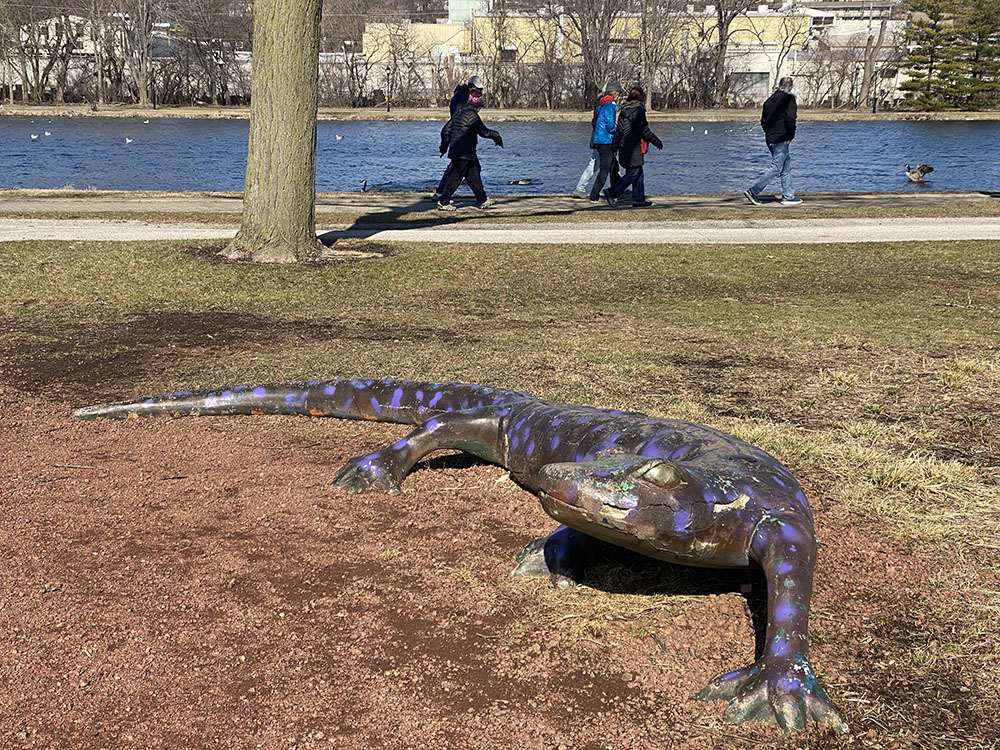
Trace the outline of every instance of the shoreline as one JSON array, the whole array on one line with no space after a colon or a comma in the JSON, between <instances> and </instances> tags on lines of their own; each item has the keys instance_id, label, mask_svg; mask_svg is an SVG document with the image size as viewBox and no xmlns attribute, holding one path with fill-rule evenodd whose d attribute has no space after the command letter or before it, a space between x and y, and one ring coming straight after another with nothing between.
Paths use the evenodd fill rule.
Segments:
<instances>
[{"instance_id":1,"label":"shoreline","mask_svg":"<svg viewBox=\"0 0 1000 750\"><path fill-rule=\"evenodd\" d=\"M249 119L249 107L197 106L145 108L129 105L107 105L96 111L87 104L51 105L1 104L0 116L45 117L109 117L215 119ZM801 121L858 122L923 121L1000 121L1000 110L925 112L895 110L873 114L867 111L853 110L799 109L798 116ZM428 108L398 108L388 112L378 108L353 109L339 108L319 108L317 118L322 121L368 121L377 122L440 121L447 119L448 107ZM759 108L742 109L710 109L650 111L647 116L650 121L713 122L758 122ZM486 108L486 119L496 122L590 122L590 110L498 109Z\"/></svg>"}]
</instances>

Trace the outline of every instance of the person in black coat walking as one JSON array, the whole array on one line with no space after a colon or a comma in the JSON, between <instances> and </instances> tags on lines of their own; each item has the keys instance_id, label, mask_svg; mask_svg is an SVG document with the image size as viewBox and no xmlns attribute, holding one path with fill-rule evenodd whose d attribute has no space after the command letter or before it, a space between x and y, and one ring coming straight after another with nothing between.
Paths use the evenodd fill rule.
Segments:
<instances>
[{"instance_id":1,"label":"person in black coat walking","mask_svg":"<svg viewBox=\"0 0 1000 750\"><path fill-rule=\"evenodd\" d=\"M761 126L765 133L765 140L772 157L771 164L756 182L744 192L744 197L753 205L760 205L759 195L774 177L780 177L782 190L781 205L799 205L803 201L795 197L794 189L790 166L789 144L793 140L796 130L797 108L795 97L792 92L793 80L789 75L780 79L778 88L764 103L762 109Z\"/></svg>"},{"instance_id":2,"label":"person in black coat walking","mask_svg":"<svg viewBox=\"0 0 1000 750\"><path fill-rule=\"evenodd\" d=\"M483 137L494 141L497 146L503 147L503 141L500 133L485 126L478 113L483 104L482 93L471 89L468 101L446 124L441 132L440 152L442 156L447 152L451 160L449 176L437 205L440 210L455 211L456 207L451 202L451 198L464 178L475 195L476 207L481 210L493 205L494 201L487 196L481 180L481 169L477 153L478 138Z\"/></svg>"},{"instance_id":3,"label":"person in black coat walking","mask_svg":"<svg viewBox=\"0 0 1000 750\"><path fill-rule=\"evenodd\" d=\"M467 83L456 86L453 96L450 102L450 118L455 116L458 111L466 104L469 98L470 92L475 91L481 96L483 91L483 81L482 77L478 75L473 75ZM451 173L451 162L445 170L440 180L432 199L436 202L440 199Z\"/></svg>"},{"instance_id":4,"label":"person in black coat walking","mask_svg":"<svg viewBox=\"0 0 1000 750\"><path fill-rule=\"evenodd\" d=\"M627 100L620 109L613 142L613 149L617 151L619 164L626 170L624 175L613 188L604 190L603 194L609 205L614 209L616 201L631 184L633 189L632 198L632 207L647 207L652 205L651 201L646 200L643 169L644 155L650 143L658 149L664 148L662 142L649 127L644 103L647 96L641 87L635 86L630 89Z\"/></svg>"}]
</instances>

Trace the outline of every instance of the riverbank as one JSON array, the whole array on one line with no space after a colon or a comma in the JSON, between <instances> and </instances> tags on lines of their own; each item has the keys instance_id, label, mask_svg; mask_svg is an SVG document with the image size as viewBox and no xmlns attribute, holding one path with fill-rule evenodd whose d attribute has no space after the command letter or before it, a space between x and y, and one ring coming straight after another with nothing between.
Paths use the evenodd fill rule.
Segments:
<instances>
[{"instance_id":1,"label":"riverbank","mask_svg":"<svg viewBox=\"0 0 1000 750\"><path fill-rule=\"evenodd\" d=\"M127 117L140 118L249 119L249 106L222 107L217 106L142 107L127 105L107 105L95 110L88 104L50 105L0 104L0 116L59 117ZM798 113L799 120L839 122L862 121L943 121L1000 120L1000 111L966 111L920 112L899 110L873 113L860 110L802 109ZM395 108L388 112L383 108L348 109L344 108L320 108L317 119L334 121L436 121L447 119L447 107ZM759 108L713 109L651 111L648 118L653 121L712 122L756 122L759 117ZM496 122L587 122L591 117L590 110L498 109L489 109L489 120Z\"/></svg>"}]
</instances>

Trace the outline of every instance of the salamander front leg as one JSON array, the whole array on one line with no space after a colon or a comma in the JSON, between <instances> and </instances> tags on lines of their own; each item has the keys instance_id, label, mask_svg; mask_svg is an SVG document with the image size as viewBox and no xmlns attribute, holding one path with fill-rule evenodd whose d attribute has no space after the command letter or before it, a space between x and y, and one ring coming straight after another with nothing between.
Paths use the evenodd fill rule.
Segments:
<instances>
[{"instance_id":1,"label":"salamander front leg","mask_svg":"<svg viewBox=\"0 0 1000 750\"><path fill-rule=\"evenodd\" d=\"M753 665L718 677L697 695L700 700L729 700L724 718L733 723L758 720L776 724L787 732L803 729L809 720L826 725L843 734L850 730L817 680L809 661L808 644L808 617L815 557L815 542L812 528L794 519L767 518L759 526L751 543L751 555L761 563L768 581L768 621L764 655Z\"/></svg>"},{"instance_id":2,"label":"salamander front leg","mask_svg":"<svg viewBox=\"0 0 1000 750\"><path fill-rule=\"evenodd\" d=\"M398 495L403 480L416 463L432 452L443 449L455 449L467 452L489 461L498 462L502 461L502 447L499 443L501 417L494 409L478 409L443 414L432 418L399 441L376 452L350 459L338 473L332 484L353 494L375 489Z\"/></svg>"}]
</instances>

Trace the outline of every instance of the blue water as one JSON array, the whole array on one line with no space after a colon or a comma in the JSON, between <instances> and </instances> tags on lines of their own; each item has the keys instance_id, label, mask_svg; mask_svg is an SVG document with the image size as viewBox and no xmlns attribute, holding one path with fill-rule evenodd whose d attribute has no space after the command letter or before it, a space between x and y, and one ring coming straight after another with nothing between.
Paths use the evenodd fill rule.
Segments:
<instances>
[{"instance_id":1,"label":"blue water","mask_svg":"<svg viewBox=\"0 0 1000 750\"><path fill-rule=\"evenodd\" d=\"M240 191L243 187L248 127L247 120L213 120L113 118L40 118L0 116L0 187L195 191ZM1000 190L1000 121L803 123L792 146L793 174L798 191ZM447 163L438 157L440 122L357 122L321 121L318 125L317 191L357 191L365 178L370 186L393 191L422 190L436 182ZM670 123L652 123L665 145L663 152L652 149L646 161L646 185L650 193L740 193L766 165L769 158L758 125L750 123ZM494 123L506 142L504 150L482 141L479 149L486 188L491 193L565 193L572 189L588 159L589 123ZM903 173L905 163L923 162L936 167L924 187L908 184ZM509 186L509 180L530 179L531 185Z\"/></svg>"}]
</instances>

